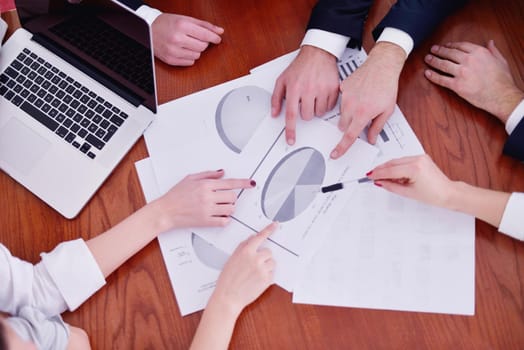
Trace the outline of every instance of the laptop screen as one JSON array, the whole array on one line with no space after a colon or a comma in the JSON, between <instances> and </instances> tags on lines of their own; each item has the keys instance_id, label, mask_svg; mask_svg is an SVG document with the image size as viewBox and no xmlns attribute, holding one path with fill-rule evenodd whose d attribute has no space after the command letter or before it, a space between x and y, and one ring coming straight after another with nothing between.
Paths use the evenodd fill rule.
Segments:
<instances>
[{"instance_id":1,"label":"laptop screen","mask_svg":"<svg viewBox=\"0 0 524 350\"><path fill-rule=\"evenodd\" d=\"M33 39L95 79L136 106L142 104L156 113L156 100L153 61L149 26L146 22L133 13L107 0L38 0L16 0L16 5L22 26L33 34Z\"/></svg>"}]
</instances>

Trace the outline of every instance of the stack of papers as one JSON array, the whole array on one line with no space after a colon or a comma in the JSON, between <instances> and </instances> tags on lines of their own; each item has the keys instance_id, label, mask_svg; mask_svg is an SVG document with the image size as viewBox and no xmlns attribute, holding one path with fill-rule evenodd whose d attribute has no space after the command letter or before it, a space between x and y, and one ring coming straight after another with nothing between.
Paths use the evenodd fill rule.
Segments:
<instances>
[{"instance_id":1,"label":"stack of papers","mask_svg":"<svg viewBox=\"0 0 524 350\"><path fill-rule=\"evenodd\" d=\"M361 178L375 166L393 158L424 153L422 147L400 110L396 108L374 146L367 144L364 133L342 158L332 161L328 155L341 135L335 125L339 116L339 105L322 118L297 122L297 140L294 146L287 145L284 136L284 117L272 118L270 114L270 100L275 80L295 56L296 51L252 70L251 74L160 106L157 118L145 135L150 158L137 162L136 167L148 203L162 195L188 174L207 170L224 169L229 178L253 178L257 188L240 191L231 224L224 228L191 228L163 233L158 237L161 249L181 313L185 315L205 308L224 263L239 243L274 220L280 222L279 228L264 245L271 250L276 261L275 282L293 294L293 301L299 303L466 314L474 314L474 219L465 215L424 205L389 193L370 184L351 183L345 190L323 194L320 187L341 181ZM339 64L341 80L352 73L366 58L365 52L348 49Z\"/></svg>"}]
</instances>

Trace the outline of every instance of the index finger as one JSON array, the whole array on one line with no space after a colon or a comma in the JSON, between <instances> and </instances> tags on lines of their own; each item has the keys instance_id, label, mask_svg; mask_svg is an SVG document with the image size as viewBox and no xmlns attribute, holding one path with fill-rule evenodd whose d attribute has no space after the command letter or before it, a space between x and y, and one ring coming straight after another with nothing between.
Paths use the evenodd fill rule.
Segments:
<instances>
[{"instance_id":1,"label":"index finger","mask_svg":"<svg viewBox=\"0 0 524 350\"><path fill-rule=\"evenodd\" d=\"M469 53L471 52L478 47L480 46L469 42L450 42L452 43L448 43L445 45L444 46L449 48L456 49L460 50L464 52Z\"/></svg>"},{"instance_id":2,"label":"index finger","mask_svg":"<svg viewBox=\"0 0 524 350\"><path fill-rule=\"evenodd\" d=\"M256 250L257 250L264 241L275 231L278 226L278 222L273 222L267 226L262 230L258 233L250 238L248 241L248 245Z\"/></svg>"},{"instance_id":3,"label":"index finger","mask_svg":"<svg viewBox=\"0 0 524 350\"><path fill-rule=\"evenodd\" d=\"M213 183L214 190L227 190L240 189L251 188L255 186L256 186L256 182L254 180L250 179L223 179L221 180L214 180L214 185Z\"/></svg>"},{"instance_id":4,"label":"index finger","mask_svg":"<svg viewBox=\"0 0 524 350\"><path fill-rule=\"evenodd\" d=\"M289 145L293 145L295 143L296 135L296 120L298 112L299 104L299 97L297 93L290 93L286 95L286 113L285 117L286 131L286 140Z\"/></svg>"},{"instance_id":5,"label":"index finger","mask_svg":"<svg viewBox=\"0 0 524 350\"><path fill-rule=\"evenodd\" d=\"M411 179L413 175L412 169L411 162L406 163L396 164L391 166L373 170L372 174L368 176L370 179L377 180L392 180Z\"/></svg>"},{"instance_id":6,"label":"index finger","mask_svg":"<svg viewBox=\"0 0 524 350\"><path fill-rule=\"evenodd\" d=\"M340 157L346 153L350 146L354 143L365 126L361 121L357 119L353 119L351 123L345 132L341 140L334 149L331 153L331 158L336 159Z\"/></svg>"}]
</instances>

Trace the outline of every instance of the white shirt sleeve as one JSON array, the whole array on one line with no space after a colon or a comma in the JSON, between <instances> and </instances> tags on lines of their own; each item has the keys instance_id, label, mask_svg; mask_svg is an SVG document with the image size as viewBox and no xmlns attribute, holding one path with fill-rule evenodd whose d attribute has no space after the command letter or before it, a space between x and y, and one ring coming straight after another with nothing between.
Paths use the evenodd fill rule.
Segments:
<instances>
[{"instance_id":1,"label":"white shirt sleeve","mask_svg":"<svg viewBox=\"0 0 524 350\"><path fill-rule=\"evenodd\" d=\"M58 315L67 309L73 310L106 283L95 260L83 240L78 240L62 243L50 253L42 255L42 261L34 266L27 262L12 256L8 249L0 243L0 280L2 284L0 291L0 310L17 316L23 306L29 306L39 310L46 316Z\"/></svg>"},{"instance_id":2,"label":"white shirt sleeve","mask_svg":"<svg viewBox=\"0 0 524 350\"><path fill-rule=\"evenodd\" d=\"M152 24L158 16L162 14L162 12L157 9L153 8L150 7L146 5L141 5L136 11L137 15L144 19L149 25L153 25Z\"/></svg>"},{"instance_id":3,"label":"white shirt sleeve","mask_svg":"<svg viewBox=\"0 0 524 350\"><path fill-rule=\"evenodd\" d=\"M399 29L390 27L386 27L382 32L376 42L389 42L397 45L401 47L405 52L408 57L414 46L414 42L409 34Z\"/></svg>"},{"instance_id":4,"label":"white shirt sleeve","mask_svg":"<svg viewBox=\"0 0 524 350\"><path fill-rule=\"evenodd\" d=\"M337 59L341 58L349 42L350 38L346 36L331 32L318 29L309 29L306 33L302 42L300 46L308 45L316 47L324 50L334 55Z\"/></svg>"},{"instance_id":5,"label":"white shirt sleeve","mask_svg":"<svg viewBox=\"0 0 524 350\"><path fill-rule=\"evenodd\" d=\"M524 209L524 193L513 193L510 197L507 204L499 227L499 231L520 240L524 240L524 221L523 217Z\"/></svg>"},{"instance_id":6,"label":"white shirt sleeve","mask_svg":"<svg viewBox=\"0 0 524 350\"><path fill-rule=\"evenodd\" d=\"M505 127L508 134L511 134L520 122L524 116L524 100L522 100L517 106L508 118L506 122L506 126Z\"/></svg>"},{"instance_id":7,"label":"white shirt sleeve","mask_svg":"<svg viewBox=\"0 0 524 350\"><path fill-rule=\"evenodd\" d=\"M105 279L96 261L85 243L81 238L77 240L61 243L50 253L41 255L43 264L63 297L69 310L73 311L105 284Z\"/></svg>"}]
</instances>

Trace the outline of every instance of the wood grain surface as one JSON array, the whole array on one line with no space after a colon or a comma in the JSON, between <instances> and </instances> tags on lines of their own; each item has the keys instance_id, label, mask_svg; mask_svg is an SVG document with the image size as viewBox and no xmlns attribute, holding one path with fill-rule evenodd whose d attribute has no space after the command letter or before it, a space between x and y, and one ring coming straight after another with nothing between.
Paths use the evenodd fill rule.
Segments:
<instances>
[{"instance_id":1,"label":"wood grain surface","mask_svg":"<svg viewBox=\"0 0 524 350\"><path fill-rule=\"evenodd\" d=\"M275 285L245 310L238 321L231 344L231 349L524 349L524 244L498 233L496 229L477 220L476 231L475 317L291 304L291 295ZM519 0L504 1L478 0L470 3L442 23L432 36L412 53L401 75L398 103L428 153L450 178L498 190L524 192L524 164L500 154L507 136L502 125L493 117L469 105L453 93L430 84L423 76L423 58L433 43L463 40L485 45L492 38L507 59L518 86L524 90L524 3ZM315 0L270 0L158 1L148 2L163 11L184 14L207 20L225 27L223 42L206 50L194 66L189 68L175 68L156 62L160 103L248 74L249 69L298 48ZM157 241L148 246L107 279L107 285L76 311L63 315L66 321L87 331L94 349L184 349L188 347L202 313L181 318ZM0 171L0 240L15 255L32 262L38 262L40 252L49 251L60 242L80 237L88 239L103 232L145 204L133 163L147 156L145 144L141 138L76 219L66 220L5 174ZM369 50L373 43L370 31L383 16L394 1L377 1L366 24L364 47Z\"/></svg>"}]
</instances>

